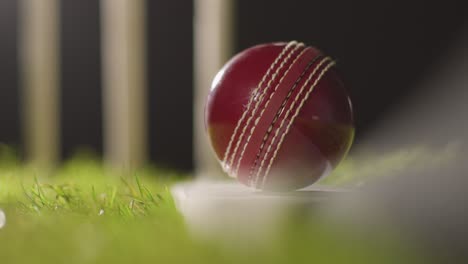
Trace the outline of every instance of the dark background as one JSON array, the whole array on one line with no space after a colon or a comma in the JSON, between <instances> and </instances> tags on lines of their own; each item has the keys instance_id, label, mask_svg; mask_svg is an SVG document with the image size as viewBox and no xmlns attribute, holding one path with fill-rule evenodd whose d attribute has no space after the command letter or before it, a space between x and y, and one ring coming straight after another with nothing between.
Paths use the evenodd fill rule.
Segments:
<instances>
[{"instance_id":1,"label":"dark background","mask_svg":"<svg viewBox=\"0 0 468 264\"><path fill-rule=\"evenodd\" d=\"M16 22L17 18L18 4L16 0L0 0L0 142L9 144L18 147L20 142L20 126L19 97L19 75L18 68L17 39L18 25Z\"/></svg>"},{"instance_id":2,"label":"dark background","mask_svg":"<svg viewBox=\"0 0 468 264\"><path fill-rule=\"evenodd\" d=\"M388 113L397 108L402 100L413 92L413 88L428 75L450 48L457 35L467 27L468 11L463 1L378 1L364 0L350 1L328 0L309 1L305 0L237 0L235 50L239 51L255 44L266 42L296 39L318 47L335 58L351 93L356 112L357 144ZM184 170L192 170L193 74L192 44L193 30L193 5L191 1L155 0L147 1L148 33L148 67L150 158L155 163ZM98 153L102 153L101 69L99 1L94 0L61 0L61 22L62 148L63 158L69 158L78 148L87 147ZM18 59L18 0L0 0L0 141L21 149L20 90Z\"/></svg>"}]
</instances>

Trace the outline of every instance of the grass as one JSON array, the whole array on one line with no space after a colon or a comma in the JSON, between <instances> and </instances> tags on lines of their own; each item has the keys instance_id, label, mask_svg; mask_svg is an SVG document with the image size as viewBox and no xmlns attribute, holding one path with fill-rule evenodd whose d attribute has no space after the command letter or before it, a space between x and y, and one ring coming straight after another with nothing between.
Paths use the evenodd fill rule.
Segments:
<instances>
[{"instance_id":1,"label":"grass","mask_svg":"<svg viewBox=\"0 0 468 264\"><path fill-rule=\"evenodd\" d=\"M21 165L13 159L4 158L0 165L0 207L6 215L6 225L0 229L0 263L187 263L414 263L421 260L409 243L405 243L393 233L385 232L363 236L330 223L304 221L300 216L291 218L283 224L277 236L259 245L249 241L239 245L204 239L192 235L175 206L169 190L171 185L184 179L184 175L169 171L152 168L129 173L113 172L104 169L99 162L89 159L76 159L67 163L55 173L39 171L31 167Z\"/></svg>"}]
</instances>

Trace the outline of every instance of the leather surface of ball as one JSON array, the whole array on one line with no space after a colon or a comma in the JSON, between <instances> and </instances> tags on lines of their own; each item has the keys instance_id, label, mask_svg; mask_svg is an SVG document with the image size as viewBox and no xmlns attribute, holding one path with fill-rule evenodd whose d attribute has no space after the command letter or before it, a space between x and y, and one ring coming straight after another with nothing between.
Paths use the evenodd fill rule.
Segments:
<instances>
[{"instance_id":1,"label":"leather surface of ball","mask_svg":"<svg viewBox=\"0 0 468 264\"><path fill-rule=\"evenodd\" d=\"M352 143L354 135L353 113L350 99L342 81L335 68L335 62L316 48L294 41L287 43L272 43L255 46L240 53L231 59L219 72L214 79L205 107L205 126L214 151L223 168L230 176L235 177L243 184L259 189L272 190L293 190L308 186L330 173L346 155Z\"/></svg>"}]
</instances>

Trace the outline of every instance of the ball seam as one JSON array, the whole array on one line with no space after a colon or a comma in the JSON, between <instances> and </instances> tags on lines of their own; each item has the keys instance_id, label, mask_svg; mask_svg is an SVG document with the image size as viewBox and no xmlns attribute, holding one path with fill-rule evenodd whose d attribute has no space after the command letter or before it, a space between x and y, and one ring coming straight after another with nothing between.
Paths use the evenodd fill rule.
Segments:
<instances>
[{"instance_id":1,"label":"ball seam","mask_svg":"<svg viewBox=\"0 0 468 264\"><path fill-rule=\"evenodd\" d=\"M335 62L333 61L327 56L322 62L331 61L323 68L320 73L311 85L310 85L308 90L300 102L300 103L296 108L294 114L289 121L288 125L287 125L285 130L282 134L275 149L272 156L269 161L268 165L263 176L262 183L262 188L264 187L273 163L276 158L279 151L283 143L286 136L289 132L296 118L306 102L310 96L310 95L324 75L331 67L335 65ZM315 71L309 78L295 97L294 104L298 101L305 88L309 83L312 79L313 75L315 75ZM288 115L292 112L295 105L291 105L288 111L289 113ZM316 69L320 69L321 65L318 65Z\"/></svg>"},{"instance_id":2,"label":"ball seam","mask_svg":"<svg viewBox=\"0 0 468 264\"><path fill-rule=\"evenodd\" d=\"M307 65L301 74L297 79L288 93L286 97L283 101L283 102L279 108L263 139L262 143L260 147L253 165L250 171L249 176L249 180L252 180L254 172L256 171L258 162L261 158L261 154L270 135L273 129L287 102L292 94L292 93L296 88L307 72L310 68L321 56L323 55L319 54L313 58ZM297 60L291 64L290 68L294 65ZM258 179L256 179L255 183L250 183L255 185Z\"/></svg>"},{"instance_id":3,"label":"ball seam","mask_svg":"<svg viewBox=\"0 0 468 264\"><path fill-rule=\"evenodd\" d=\"M234 174L238 175L239 168L242 161L247 147L250 142L250 141L260 119L263 115L265 111L266 107L267 108L272 97L275 93L277 89L286 75L286 71L282 76L278 84L277 84L265 103L262 108L259 115L256 117L253 125L250 129L249 133L243 146L239 157L236 162L237 164L235 167ZM258 100L256 107L255 112L250 115L249 121L254 118L255 115L259 106L267 92L269 87L269 86L264 89L264 93L262 94L262 98ZM295 52L296 51L292 51L289 55L282 63L278 69L277 72L278 73L290 59ZM244 133L247 129L247 126L251 123L248 123L244 128ZM302 53L302 52L296 56L299 57ZM237 142L240 143L241 139Z\"/></svg>"},{"instance_id":4,"label":"ball seam","mask_svg":"<svg viewBox=\"0 0 468 264\"><path fill-rule=\"evenodd\" d=\"M255 130L259 120L259 117L256 118L251 128L244 144L241 152L238 159L235 162L235 158L243 140L245 135L246 135L247 129L250 125L253 119L256 115L260 105L263 101L263 100L273 81L277 79L279 73L296 52L300 48L304 46L304 43L300 43L293 49L289 53L283 60L269 80L266 86L262 90L262 87L258 87L260 94L257 101L248 118L237 141L236 145L232 154L230 160L228 167L232 169L235 167L232 173L237 176L240 164L245 152L246 147L249 143L252 136L254 130ZM238 166L233 166L236 162ZM266 104L267 106L269 101L267 101Z\"/></svg>"},{"instance_id":5,"label":"ball seam","mask_svg":"<svg viewBox=\"0 0 468 264\"><path fill-rule=\"evenodd\" d=\"M223 159L223 169L231 176L236 176L231 174L231 170L227 165L226 167L228 161L232 146L236 137L237 133L250 110L251 106L256 95L260 88L266 80L266 79L274 69L279 62L290 48L298 43L295 41L290 41L284 48L271 65L254 91L241 117L238 121L227 147Z\"/></svg>"}]
</instances>

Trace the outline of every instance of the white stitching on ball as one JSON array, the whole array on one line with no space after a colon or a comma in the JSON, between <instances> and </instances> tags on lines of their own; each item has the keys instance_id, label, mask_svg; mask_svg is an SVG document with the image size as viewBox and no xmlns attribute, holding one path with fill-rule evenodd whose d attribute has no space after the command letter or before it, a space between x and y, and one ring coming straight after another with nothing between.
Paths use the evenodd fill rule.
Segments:
<instances>
[{"instance_id":1,"label":"white stitching on ball","mask_svg":"<svg viewBox=\"0 0 468 264\"><path fill-rule=\"evenodd\" d=\"M236 175L231 175L231 171L229 167L228 167L226 163L236 135L241 125L250 109L252 103L259 89L263 84L266 80L267 77L276 66L290 48L291 46L296 45L297 41L291 41L285 47L272 64L263 77L259 84L254 91L241 118L239 119L232 135L231 136L228 146L225 152L222 164L225 171L231 176L235 176Z\"/></svg>"},{"instance_id":2,"label":"white stitching on ball","mask_svg":"<svg viewBox=\"0 0 468 264\"><path fill-rule=\"evenodd\" d=\"M290 121L282 135L270 160L262 181L262 188L265 186L268 175L270 171L271 167L286 136L288 134L293 123L302 108L317 84L321 80L323 76L331 67L335 65L335 61L330 61L327 65L320 73L305 95L302 99ZM299 100L301 93L302 95L303 89L296 95L295 102ZM303 87L304 88L309 81L313 77L310 77ZM326 57L323 61L330 58ZM291 106L290 110L293 108Z\"/></svg>"},{"instance_id":3,"label":"white stitching on ball","mask_svg":"<svg viewBox=\"0 0 468 264\"><path fill-rule=\"evenodd\" d=\"M242 141L245 134L251 122L259 108L260 104L263 100L267 91L268 91L272 83L277 77L279 72L290 59L297 49L304 46L304 43L299 43L295 48L290 51L288 55L284 58L282 62L277 68L274 74L272 75L267 84L262 90L261 86L258 87L259 93L258 99L252 111L249 116L249 117L244 125L233 152L231 155L230 161L228 167L232 169L234 162L235 157L240 146L240 142ZM242 159L245 149L248 144L250 140L251 135L256 127L255 122L253 126L250 130L249 137L248 137L238 160L238 165ZM237 166L235 170L231 172L233 175L237 175L239 166Z\"/></svg>"},{"instance_id":4,"label":"white stitching on ball","mask_svg":"<svg viewBox=\"0 0 468 264\"><path fill-rule=\"evenodd\" d=\"M279 82L275 87L273 91L270 95L262 109L260 115L257 116L254 124L250 130L250 132L243 147L237 162L234 172L237 176L240 165L245 153L247 147L255 130L258 123L269 103L272 97L288 72L284 72ZM290 59L295 52L299 47L302 47L303 43L301 43L289 54L281 64L272 78L265 89L261 97L257 103L255 107L254 111L249 118L248 123L245 125L248 126L250 122L254 117L257 110L266 93L267 90L271 84L273 80L279 72ZM303 54L304 49L299 55L297 55L296 59ZM244 133L246 129L244 126ZM239 140L238 143L239 144L241 140ZM237 152L237 147L236 150Z\"/></svg>"}]
</instances>

